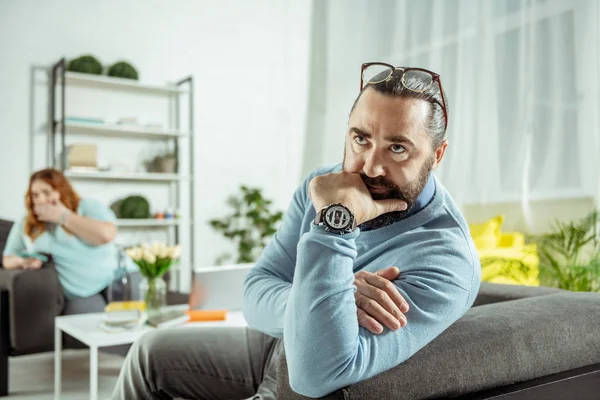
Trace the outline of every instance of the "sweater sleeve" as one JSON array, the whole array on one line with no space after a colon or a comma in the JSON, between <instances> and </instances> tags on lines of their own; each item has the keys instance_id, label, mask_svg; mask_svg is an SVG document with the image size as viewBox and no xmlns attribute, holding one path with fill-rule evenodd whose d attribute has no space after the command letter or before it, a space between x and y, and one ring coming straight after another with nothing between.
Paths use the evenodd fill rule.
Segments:
<instances>
[{"instance_id":1,"label":"sweater sleeve","mask_svg":"<svg viewBox=\"0 0 600 400\"><path fill-rule=\"evenodd\" d=\"M359 326L354 296L354 278L353 267L357 252L355 240L359 232L338 236L327 233L321 227L313 226L311 230L303 235L298 246L298 256L293 283L289 293L284 323L284 341L289 373L290 385L294 391L309 397L321 397L336 390L374 376L403 362L428 343L464 314L469 307L470 291L453 282L452 275L446 272L453 269L472 270L473 262L464 251L459 250L445 239L437 238L427 243L395 251L389 259L389 265L412 265L411 273L401 274L394 284L410 306L407 326L396 331L391 331L384 327L383 333L376 335Z\"/></svg>"},{"instance_id":2,"label":"sweater sleeve","mask_svg":"<svg viewBox=\"0 0 600 400\"><path fill-rule=\"evenodd\" d=\"M24 224L25 220L23 218L13 224L7 239L6 244L3 251L3 256L13 256L17 255L21 252L26 250L25 236L24 229Z\"/></svg>"},{"instance_id":3,"label":"sweater sleeve","mask_svg":"<svg viewBox=\"0 0 600 400\"><path fill-rule=\"evenodd\" d=\"M300 237L303 219L307 203L307 187L309 180L308 178L296 191L289 207L284 216L281 226L266 247L256 264L247 275L244 285L244 316L249 326L255 329L274 337L283 337L283 319L294 273L296 258L296 248Z\"/></svg>"}]
</instances>

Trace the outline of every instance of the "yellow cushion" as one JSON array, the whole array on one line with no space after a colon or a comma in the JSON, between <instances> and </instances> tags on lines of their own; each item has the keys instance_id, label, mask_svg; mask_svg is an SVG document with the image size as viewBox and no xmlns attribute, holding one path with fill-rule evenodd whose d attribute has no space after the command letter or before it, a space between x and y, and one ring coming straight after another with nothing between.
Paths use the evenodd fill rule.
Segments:
<instances>
[{"instance_id":1,"label":"yellow cushion","mask_svg":"<svg viewBox=\"0 0 600 400\"><path fill-rule=\"evenodd\" d=\"M469 225L470 232L477 249L484 249L497 247L501 236L501 229L504 218L504 215L498 215L483 223Z\"/></svg>"},{"instance_id":2,"label":"yellow cushion","mask_svg":"<svg viewBox=\"0 0 600 400\"><path fill-rule=\"evenodd\" d=\"M508 233L501 233L500 238L498 243L498 247L507 248L519 248L525 245L525 236L523 233L515 232L510 232Z\"/></svg>"},{"instance_id":3,"label":"yellow cushion","mask_svg":"<svg viewBox=\"0 0 600 400\"><path fill-rule=\"evenodd\" d=\"M486 249L479 252L481 260L482 270L482 280L493 283L510 284L532 286L539 286L539 259L537 253L536 245L531 244L516 248L504 248Z\"/></svg>"}]
</instances>

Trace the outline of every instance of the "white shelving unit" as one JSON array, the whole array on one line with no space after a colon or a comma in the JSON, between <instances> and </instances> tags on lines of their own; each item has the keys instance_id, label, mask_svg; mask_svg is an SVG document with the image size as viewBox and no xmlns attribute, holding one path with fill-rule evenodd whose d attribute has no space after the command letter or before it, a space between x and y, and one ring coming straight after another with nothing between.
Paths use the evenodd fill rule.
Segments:
<instances>
[{"instance_id":1,"label":"white shelving unit","mask_svg":"<svg viewBox=\"0 0 600 400\"><path fill-rule=\"evenodd\" d=\"M89 172L72 171L66 170L64 175L72 179L83 179L106 180L115 180L138 181L156 181L171 182L191 179L177 174L161 173L140 173L118 172L107 171Z\"/></svg>"},{"instance_id":2,"label":"white shelving unit","mask_svg":"<svg viewBox=\"0 0 600 400\"><path fill-rule=\"evenodd\" d=\"M116 89L131 91L137 91L155 94L165 94L169 95L176 94L185 94L189 92L187 89L177 86L177 84L160 85L146 84L130 79L117 78L100 75L94 75L65 71L64 75L66 84L70 86L89 87L96 87ZM62 84L62 77L58 77L58 84Z\"/></svg>"},{"instance_id":3,"label":"white shelving unit","mask_svg":"<svg viewBox=\"0 0 600 400\"><path fill-rule=\"evenodd\" d=\"M153 227L174 226L179 225L182 221L179 219L167 219L150 218L146 219L118 219L116 223L117 227Z\"/></svg>"},{"instance_id":4,"label":"white shelving unit","mask_svg":"<svg viewBox=\"0 0 600 400\"><path fill-rule=\"evenodd\" d=\"M194 212L193 167L194 163L193 146L193 78L190 76L176 83L161 85L143 83L134 80L70 72L66 72L66 60L62 59L52 66L49 76L50 109L48 125L50 164L61 169L70 180L95 182L101 192L110 182L125 182L118 188L126 188L123 197L132 193L141 194L136 185L147 183L145 187L149 190L148 183L153 183L153 190L163 191L162 187L168 190L169 208L179 210L179 217L175 219L118 219L115 225L128 231L166 230L170 244L186 242L183 248L186 253L173 271L177 272L176 285L171 284L171 288L184 292L190 290L194 261L194 229L193 220ZM114 170L101 170L67 169L66 160L66 135L86 136L88 141L94 142L94 137L105 137L105 141L119 138L160 140L172 144L177 156L178 173L121 172ZM120 104L128 108L129 100L123 102L124 98L130 99L134 96L159 96L155 101L165 101L169 104L167 128L163 129L134 125L86 122L66 118L66 110L67 87L88 88L91 92L84 89L84 97L98 90L109 92L111 96L123 96ZM181 108L182 96L186 96L189 109L183 114ZM190 120L186 123L182 123L182 114ZM103 101L110 101L104 93ZM132 111L124 109L125 114ZM136 102L131 102L133 108ZM81 105L81 96L78 100ZM95 103L101 105L106 103Z\"/></svg>"},{"instance_id":5,"label":"white shelving unit","mask_svg":"<svg viewBox=\"0 0 600 400\"><path fill-rule=\"evenodd\" d=\"M160 130L149 128L121 125L69 122L67 121L65 125L66 133L81 134L98 135L120 137L127 137L154 138L159 139L188 137L189 133L174 131ZM56 121L57 128L59 131L62 127L61 121Z\"/></svg>"}]
</instances>

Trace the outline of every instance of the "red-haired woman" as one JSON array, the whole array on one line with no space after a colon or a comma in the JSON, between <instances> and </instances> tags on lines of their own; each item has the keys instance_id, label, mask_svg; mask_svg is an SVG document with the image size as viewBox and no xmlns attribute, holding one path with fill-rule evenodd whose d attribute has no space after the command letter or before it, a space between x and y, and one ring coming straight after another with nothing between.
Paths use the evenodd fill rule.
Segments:
<instances>
[{"instance_id":1,"label":"red-haired woman","mask_svg":"<svg viewBox=\"0 0 600 400\"><path fill-rule=\"evenodd\" d=\"M43 262L34 255L45 252L52 256L67 301L65 314L82 312L101 311L105 302L105 292L101 293L111 282L114 270L118 263L119 251L113 241L117 231L114 214L107 206L96 200L80 198L62 173L54 169L45 169L34 173L31 177L25 199L27 210L27 216L14 224L10 232L3 254L3 265L5 269L39 269Z\"/></svg>"}]
</instances>

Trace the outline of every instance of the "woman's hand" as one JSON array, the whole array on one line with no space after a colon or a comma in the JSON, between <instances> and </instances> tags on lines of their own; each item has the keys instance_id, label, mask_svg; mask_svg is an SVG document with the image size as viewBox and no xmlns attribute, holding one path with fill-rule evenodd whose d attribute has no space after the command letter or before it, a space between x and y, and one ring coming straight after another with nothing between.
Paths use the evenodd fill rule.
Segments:
<instances>
[{"instance_id":1,"label":"woman's hand","mask_svg":"<svg viewBox=\"0 0 600 400\"><path fill-rule=\"evenodd\" d=\"M39 220L45 222L53 223L57 224L60 220L65 214L71 211L61 202L59 198L55 197L48 203L34 206L34 212Z\"/></svg>"},{"instance_id":2,"label":"woman's hand","mask_svg":"<svg viewBox=\"0 0 600 400\"><path fill-rule=\"evenodd\" d=\"M39 269L42 267L43 263L40 259L34 258L24 258L23 261L22 268L26 270L33 269Z\"/></svg>"}]
</instances>

